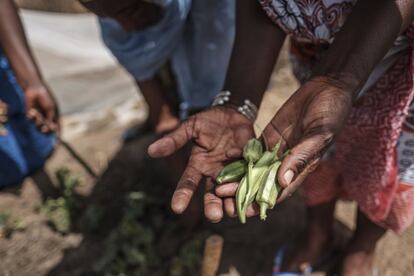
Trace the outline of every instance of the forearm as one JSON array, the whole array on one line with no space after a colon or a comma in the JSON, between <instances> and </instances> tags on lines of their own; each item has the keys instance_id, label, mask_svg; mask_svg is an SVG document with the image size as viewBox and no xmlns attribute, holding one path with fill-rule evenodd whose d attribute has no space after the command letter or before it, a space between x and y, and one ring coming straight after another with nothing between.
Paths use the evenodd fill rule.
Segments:
<instances>
[{"instance_id":1,"label":"forearm","mask_svg":"<svg viewBox=\"0 0 414 276\"><path fill-rule=\"evenodd\" d=\"M232 92L232 102L239 104L245 99L249 99L257 105L259 105L267 86L277 58L285 38L285 34L275 24L270 21L255 0L242 1L237 1L236 32L235 41L230 62L224 87L224 90L228 90Z\"/></svg>"},{"instance_id":2,"label":"forearm","mask_svg":"<svg viewBox=\"0 0 414 276\"><path fill-rule=\"evenodd\" d=\"M21 21L17 12L17 8L12 0L0 0L0 47L8 58L19 83L23 89L30 87L35 87L41 85L42 82L41 75L32 55L26 39Z\"/></svg>"},{"instance_id":3,"label":"forearm","mask_svg":"<svg viewBox=\"0 0 414 276\"><path fill-rule=\"evenodd\" d=\"M376 0L357 1L357 3L341 31L336 35L335 40L320 63L316 68L315 72L315 76L328 77L334 81L338 81L338 85L344 85L346 89L356 95L367 79L374 68L381 60L392 46L395 40L401 32L405 30L414 19L414 0L400 0L392 1L384 0L380 1Z\"/></svg>"}]
</instances>

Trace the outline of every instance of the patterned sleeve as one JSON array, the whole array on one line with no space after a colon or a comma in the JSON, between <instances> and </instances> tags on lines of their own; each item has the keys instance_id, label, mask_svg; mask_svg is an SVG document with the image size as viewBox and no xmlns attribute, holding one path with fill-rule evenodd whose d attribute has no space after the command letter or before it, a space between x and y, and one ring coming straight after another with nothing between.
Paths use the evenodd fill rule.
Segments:
<instances>
[{"instance_id":1,"label":"patterned sleeve","mask_svg":"<svg viewBox=\"0 0 414 276\"><path fill-rule=\"evenodd\" d=\"M294 1L280 0L258 0L264 11L269 18L282 29L285 33L290 34L295 33L300 27L304 23L300 21L301 14L300 10Z\"/></svg>"}]
</instances>

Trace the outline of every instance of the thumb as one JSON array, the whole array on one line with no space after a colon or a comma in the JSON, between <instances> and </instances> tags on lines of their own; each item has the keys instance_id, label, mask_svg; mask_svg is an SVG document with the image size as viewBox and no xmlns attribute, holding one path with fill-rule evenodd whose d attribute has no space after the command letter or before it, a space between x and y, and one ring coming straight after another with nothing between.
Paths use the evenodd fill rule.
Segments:
<instances>
[{"instance_id":1,"label":"thumb","mask_svg":"<svg viewBox=\"0 0 414 276\"><path fill-rule=\"evenodd\" d=\"M172 154L184 146L190 139L194 138L194 134L190 126L193 125L191 118L181 123L177 129L151 144L148 149L148 153L151 157L155 158L159 158L168 156Z\"/></svg>"},{"instance_id":2,"label":"thumb","mask_svg":"<svg viewBox=\"0 0 414 276\"><path fill-rule=\"evenodd\" d=\"M49 95L41 95L43 96L39 97L39 103L43 113L44 113L44 115L49 122L54 122L55 120L55 106Z\"/></svg>"},{"instance_id":3,"label":"thumb","mask_svg":"<svg viewBox=\"0 0 414 276\"><path fill-rule=\"evenodd\" d=\"M35 97L31 94L33 93L26 93L25 96L25 102L26 112L29 112L35 105Z\"/></svg>"},{"instance_id":4,"label":"thumb","mask_svg":"<svg viewBox=\"0 0 414 276\"><path fill-rule=\"evenodd\" d=\"M333 135L329 133L319 133L304 138L297 144L283 160L278 173L278 182L284 189L279 200L281 201L294 192L311 172L316 169L323 154L331 144L333 139Z\"/></svg>"}]
</instances>

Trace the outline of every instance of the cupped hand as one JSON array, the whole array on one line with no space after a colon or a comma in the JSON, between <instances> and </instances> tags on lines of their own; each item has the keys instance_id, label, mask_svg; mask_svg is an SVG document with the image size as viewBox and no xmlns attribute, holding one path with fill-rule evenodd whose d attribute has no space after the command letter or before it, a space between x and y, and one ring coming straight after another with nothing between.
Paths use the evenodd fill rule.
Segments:
<instances>
[{"instance_id":1,"label":"cupped hand","mask_svg":"<svg viewBox=\"0 0 414 276\"><path fill-rule=\"evenodd\" d=\"M186 168L179 182L173 195L171 205L174 212L180 214L185 211L190 201L202 178L206 178L206 189L204 197L204 209L205 215L211 222L219 222L223 216L223 200L214 194L214 181L213 181L223 166L224 162L241 156L243 147L248 140L254 136L253 127L253 123L230 106L218 106L192 116L181 124L176 130L160 139L151 145L148 150L149 155L155 158L165 157L172 154L182 147L191 140L194 142L191 154Z\"/></svg>"},{"instance_id":2,"label":"cupped hand","mask_svg":"<svg viewBox=\"0 0 414 276\"><path fill-rule=\"evenodd\" d=\"M280 109L263 132L269 147L273 147L278 141L282 141L281 153L290 148L290 153L284 158L277 177L279 184L284 188L277 202L283 201L295 191L309 174L316 168L322 156L344 124L352 105L352 92L343 84L328 78L318 77L307 82L296 91ZM225 203L226 212L233 217L236 211L234 197L238 183L230 183L225 185L218 186L215 193L222 198L232 198ZM247 214L251 216L258 214L256 206L252 206Z\"/></svg>"},{"instance_id":3,"label":"cupped hand","mask_svg":"<svg viewBox=\"0 0 414 276\"><path fill-rule=\"evenodd\" d=\"M35 123L38 128L41 132L46 133L57 131L59 127L59 118L57 105L54 99L47 86L43 85L38 85L40 86L30 87L25 89L24 91L26 102L27 117Z\"/></svg>"}]
</instances>

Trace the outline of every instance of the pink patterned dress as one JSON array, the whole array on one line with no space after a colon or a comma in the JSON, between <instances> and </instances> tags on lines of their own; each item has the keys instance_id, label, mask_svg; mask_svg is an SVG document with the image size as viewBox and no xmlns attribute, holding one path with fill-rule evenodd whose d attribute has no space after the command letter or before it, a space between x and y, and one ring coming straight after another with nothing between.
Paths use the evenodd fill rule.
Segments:
<instances>
[{"instance_id":1,"label":"pink patterned dress","mask_svg":"<svg viewBox=\"0 0 414 276\"><path fill-rule=\"evenodd\" d=\"M399 37L382 61L373 71L354 105L346 125L336 141L333 151L313 174L309 177L304 185L306 203L311 206L330 201L339 197L356 201L360 209L375 223L399 233L406 229L414 220L414 104L412 104L414 93L414 23L404 34ZM291 36L291 58L295 75L302 82L309 78L313 67L328 48L345 22L357 0L259 0L267 15L282 29Z\"/></svg>"}]
</instances>

